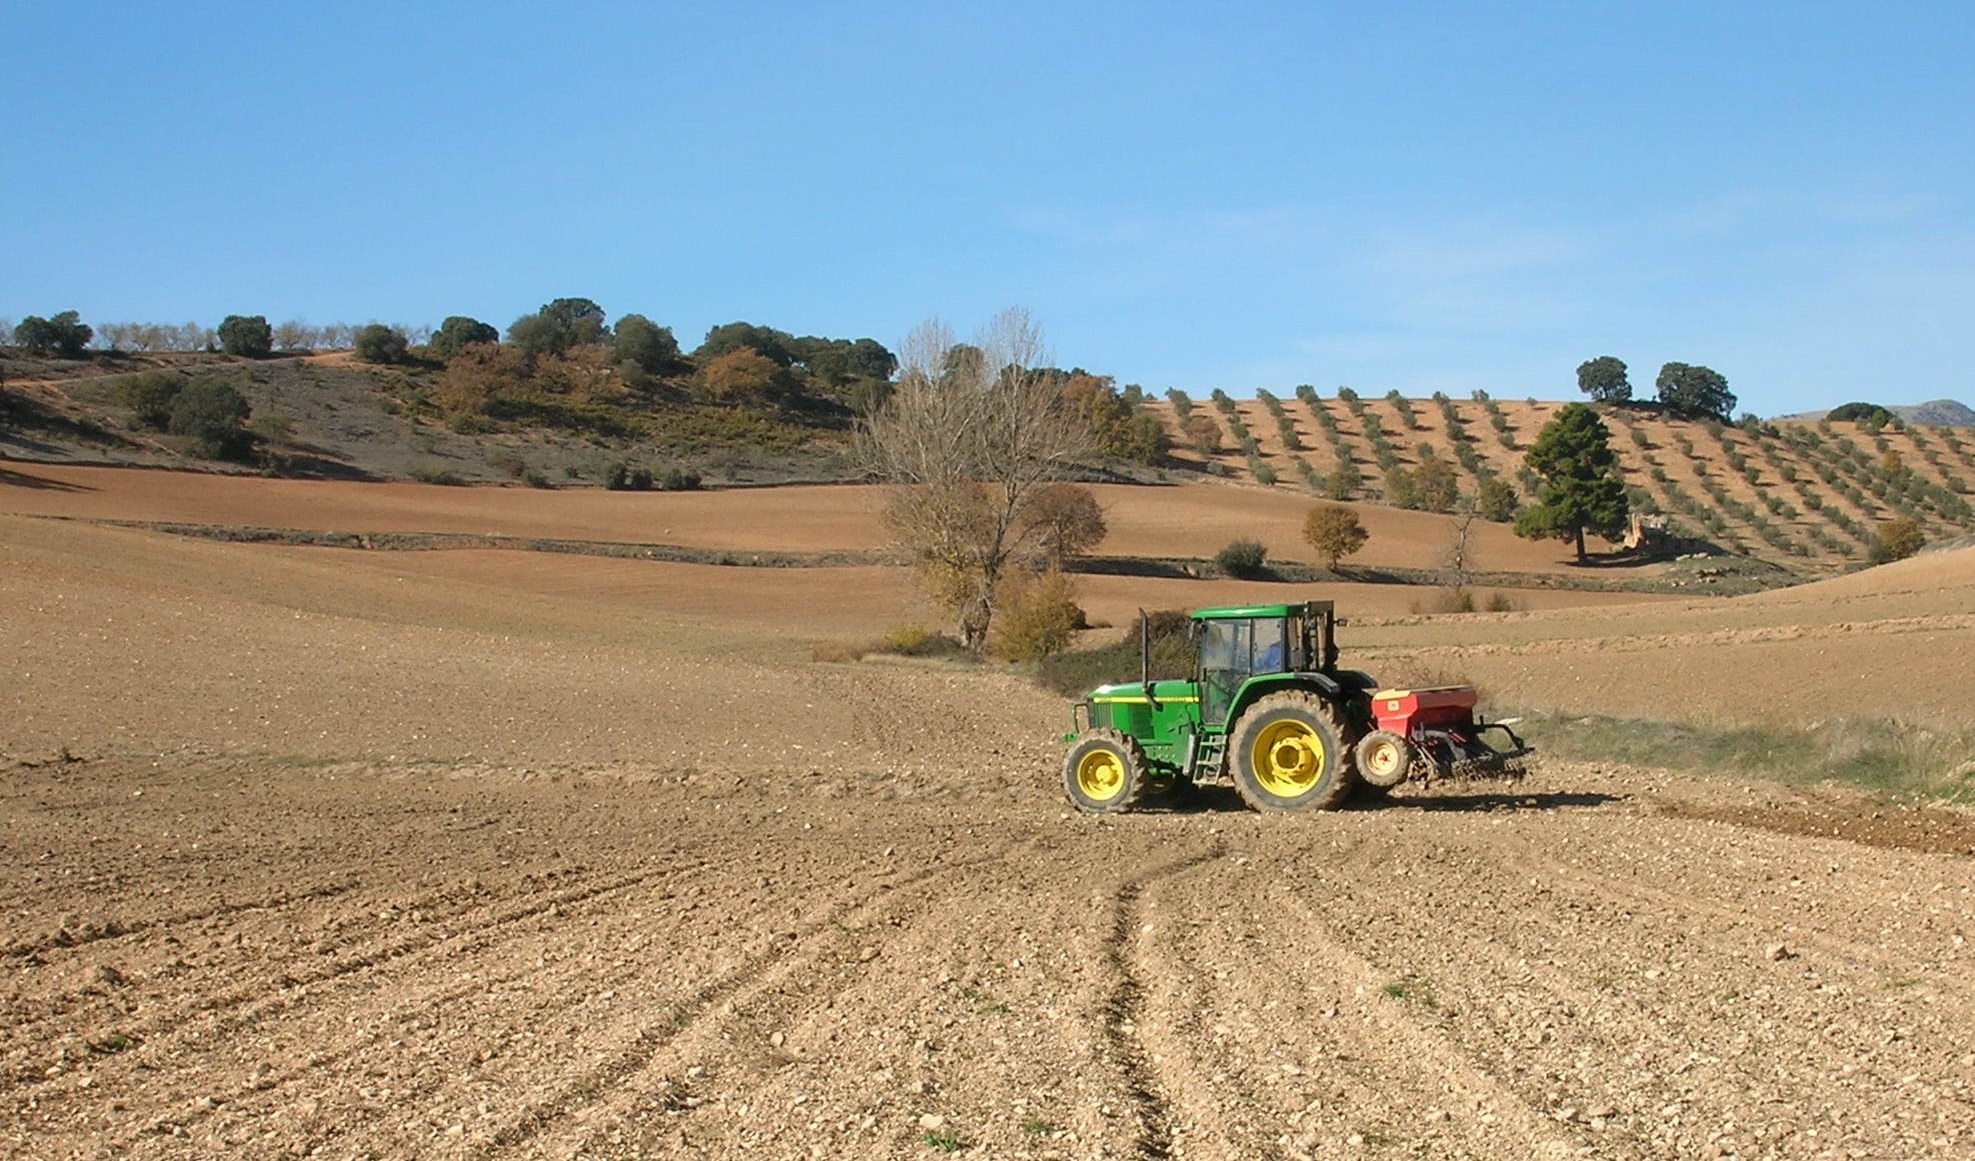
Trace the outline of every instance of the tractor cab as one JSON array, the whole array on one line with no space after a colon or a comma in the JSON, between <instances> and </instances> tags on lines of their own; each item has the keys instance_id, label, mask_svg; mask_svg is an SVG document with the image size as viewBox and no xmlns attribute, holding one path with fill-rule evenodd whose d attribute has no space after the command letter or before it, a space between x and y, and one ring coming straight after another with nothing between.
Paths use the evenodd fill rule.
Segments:
<instances>
[{"instance_id":1,"label":"tractor cab","mask_svg":"<svg viewBox=\"0 0 1975 1161\"><path fill-rule=\"evenodd\" d=\"M1312 601L1294 605L1272 605L1197 610L1191 614L1197 654L1196 677L1200 689L1201 725L1211 728L1224 728L1230 712L1246 684L1259 677L1334 671L1337 658L1334 611L1331 602Z\"/></svg>"}]
</instances>

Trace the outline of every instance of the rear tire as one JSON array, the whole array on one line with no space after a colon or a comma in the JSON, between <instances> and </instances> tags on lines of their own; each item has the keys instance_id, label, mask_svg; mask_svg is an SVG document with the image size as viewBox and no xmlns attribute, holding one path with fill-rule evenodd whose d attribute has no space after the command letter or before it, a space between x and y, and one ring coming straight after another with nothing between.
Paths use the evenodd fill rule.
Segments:
<instances>
[{"instance_id":1,"label":"rear tire","mask_svg":"<svg viewBox=\"0 0 1975 1161\"><path fill-rule=\"evenodd\" d=\"M1143 753L1136 741L1117 730L1092 729L1079 736L1066 755L1063 773L1065 792L1079 811L1094 813L1113 813L1136 809L1142 802L1148 790Z\"/></svg>"},{"instance_id":2,"label":"rear tire","mask_svg":"<svg viewBox=\"0 0 1975 1161\"><path fill-rule=\"evenodd\" d=\"M1274 694L1260 699L1241 717L1230 739L1229 764L1238 793L1252 809L1267 812L1335 809L1342 804L1356 782L1342 739L1342 731L1331 707L1314 694L1299 691Z\"/></svg>"},{"instance_id":3,"label":"rear tire","mask_svg":"<svg viewBox=\"0 0 1975 1161\"><path fill-rule=\"evenodd\" d=\"M1368 785L1381 790L1391 789L1407 779L1415 759L1414 748L1406 739L1391 731L1373 730L1362 738L1355 747L1356 770L1359 778Z\"/></svg>"}]
</instances>

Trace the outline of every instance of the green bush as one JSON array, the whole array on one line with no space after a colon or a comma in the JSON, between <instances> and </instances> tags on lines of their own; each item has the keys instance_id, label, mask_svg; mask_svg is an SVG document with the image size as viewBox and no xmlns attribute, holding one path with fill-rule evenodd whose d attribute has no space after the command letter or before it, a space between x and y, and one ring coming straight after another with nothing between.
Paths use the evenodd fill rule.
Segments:
<instances>
[{"instance_id":1,"label":"green bush","mask_svg":"<svg viewBox=\"0 0 1975 1161\"><path fill-rule=\"evenodd\" d=\"M156 430L164 430L169 426L174 402L186 383L178 376L162 371L148 371L119 378L115 384L115 396L118 402L132 410L134 419L139 425Z\"/></svg>"},{"instance_id":2,"label":"green bush","mask_svg":"<svg viewBox=\"0 0 1975 1161\"><path fill-rule=\"evenodd\" d=\"M1495 523L1509 523L1513 521L1518 507L1518 499L1513 488L1501 479L1492 477L1480 484L1477 501L1479 512L1483 519Z\"/></svg>"},{"instance_id":3,"label":"green bush","mask_svg":"<svg viewBox=\"0 0 1975 1161\"><path fill-rule=\"evenodd\" d=\"M602 486L607 490L651 491L654 486L654 475L650 468L643 465L635 465L627 461L619 460L611 463L606 470Z\"/></svg>"},{"instance_id":4,"label":"green bush","mask_svg":"<svg viewBox=\"0 0 1975 1161\"><path fill-rule=\"evenodd\" d=\"M1225 576L1243 579L1258 579L1267 575L1266 565L1267 549L1258 540L1243 537L1231 542L1219 551L1214 558L1217 569Z\"/></svg>"},{"instance_id":5,"label":"green bush","mask_svg":"<svg viewBox=\"0 0 1975 1161\"><path fill-rule=\"evenodd\" d=\"M666 470L660 480L660 488L665 491L691 491L700 490L702 486L702 477L697 473L675 468Z\"/></svg>"},{"instance_id":6,"label":"green bush","mask_svg":"<svg viewBox=\"0 0 1975 1161\"><path fill-rule=\"evenodd\" d=\"M168 428L172 434L188 437L197 453L210 458L238 459L244 456L253 447L253 436L242 427L252 412L246 401L232 386L214 381L202 381L186 386L173 400Z\"/></svg>"},{"instance_id":7,"label":"green bush","mask_svg":"<svg viewBox=\"0 0 1975 1161\"><path fill-rule=\"evenodd\" d=\"M1037 684L1062 696L1076 697L1101 684L1138 680L1141 675L1141 643L1139 623L1134 623L1122 641L1093 649L1061 653L1042 661L1034 677ZM1183 611L1169 610L1151 612L1144 621L1152 680L1183 679L1192 677L1196 650L1189 617Z\"/></svg>"},{"instance_id":8,"label":"green bush","mask_svg":"<svg viewBox=\"0 0 1975 1161\"><path fill-rule=\"evenodd\" d=\"M413 468L410 473L412 479L428 484L450 486L464 486L466 482L458 473L442 465L426 464Z\"/></svg>"}]
</instances>

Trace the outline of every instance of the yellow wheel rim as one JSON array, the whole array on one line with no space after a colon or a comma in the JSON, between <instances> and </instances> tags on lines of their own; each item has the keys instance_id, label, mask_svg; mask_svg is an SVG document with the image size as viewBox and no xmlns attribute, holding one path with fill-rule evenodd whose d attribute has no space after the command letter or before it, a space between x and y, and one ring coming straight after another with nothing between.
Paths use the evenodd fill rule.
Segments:
<instances>
[{"instance_id":1,"label":"yellow wheel rim","mask_svg":"<svg viewBox=\"0 0 1975 1161\"><path fill-rule=\"evenodd\" d=\"M1325 754L1321 739L1311 727L1300 721L1282 720L1263 727L1252 745L1250 754L1251 766L1262 789L1279 798L1294 798L1309 792L1323 776L1325 769Z\"/></svg>"},{"instance_id":2,"label":"yellow wheel rim","mask_svg":"<svg viewBox=\"0 0 1975 1161\"><path fill-rule=\"evenodd\" d=\"M1400 772L1402 754L1399 746L1388 740L1380 739L1367 748L1363 755L1363 759L1366 770L1375 777L1383 779L1393 776Z\"/></svg>"},{"instance_id":3,"label":"yellow wheel rim","mask_svg":"<svg viewBox=\"0 0 1975 1161\"><path fill-rule=\"evenodd\" d=\"M1076 782L1081 793L1093 801L1103 801L1117 796L1123 790L1125 779L1123 763L1115 753L1099 749L1087 754L1079 761L1076 770Z\"/></svg>"}]
</instances>

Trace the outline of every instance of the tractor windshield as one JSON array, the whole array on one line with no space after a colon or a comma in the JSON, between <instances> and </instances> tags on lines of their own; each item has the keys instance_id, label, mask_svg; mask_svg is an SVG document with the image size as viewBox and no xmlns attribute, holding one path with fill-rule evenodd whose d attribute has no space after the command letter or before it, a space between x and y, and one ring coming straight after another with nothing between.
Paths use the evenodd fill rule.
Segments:
<instances>
[{"instance_id":1,"label":"tractor windshield","mask_svg":"<svg viewBox=\"0 0 1975 1161\"><path fill-rule=\"evenodd\" d=\"M1223 722L1235 691L1253 674L1281 672L1298 668L1302 665L1300 634L1286 633L1286 622L1279 619L1220 619L1203 621L1199 652L1202 681L1202 710L1204 723L1217 724Z\"/></svg>"}]
</instances>

